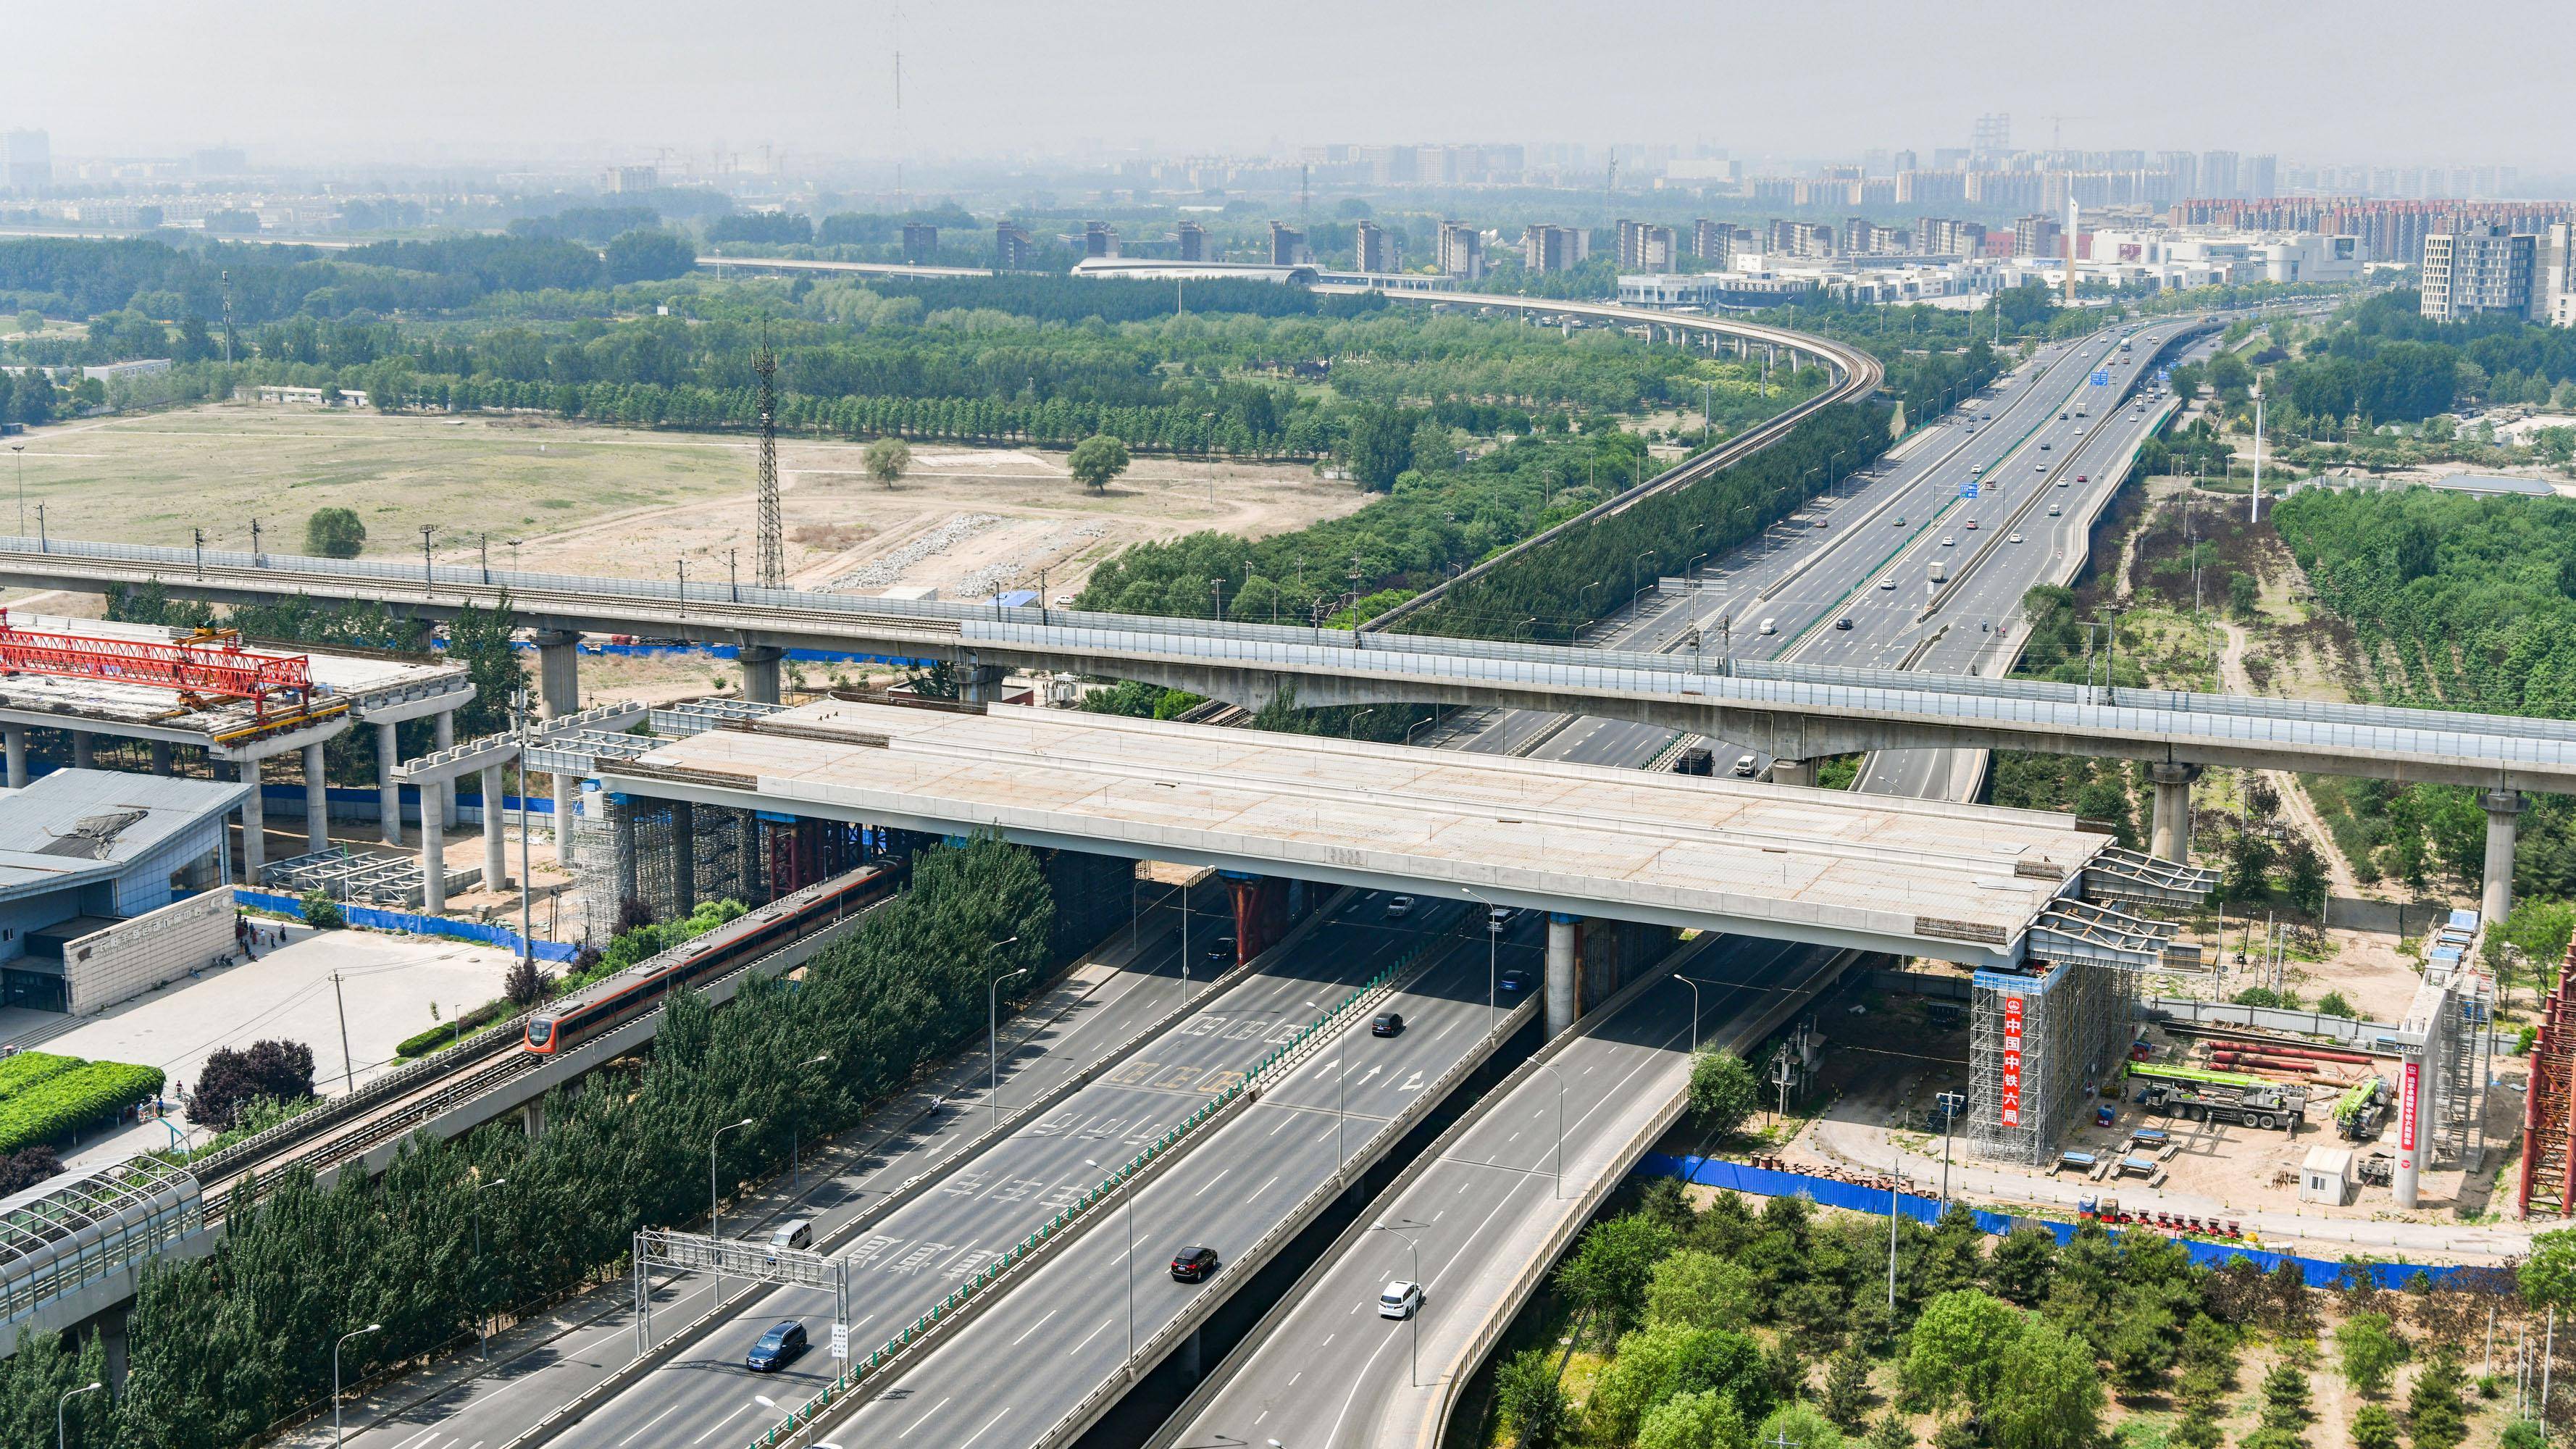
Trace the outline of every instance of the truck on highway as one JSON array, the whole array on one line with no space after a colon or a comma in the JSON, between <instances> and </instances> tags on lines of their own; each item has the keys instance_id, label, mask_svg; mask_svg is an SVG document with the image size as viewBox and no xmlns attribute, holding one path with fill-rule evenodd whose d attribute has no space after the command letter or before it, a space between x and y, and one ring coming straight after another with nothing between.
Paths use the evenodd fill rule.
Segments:
<instances>
[{"instance_id":1,"label":"truck on highway","mask_svg":"<svg viewBox=\"0 0 2576 1449\"><path fill-rule=\"evenodd\" d=\"M1946 562L1936 559L1929 564L1929 578L1931 582L1937 584L1947 580Z\"/></svg>"},{"instance_id":2,"label":"truck on highway","mask_svg":"<svg viewBox=\"0 0 2576 1449\"><path fill-rule=\"evenodd\" d=\"M2307 1094L2304 1086L2279 1084L2259 1077L2189 1067L2131 1064L2128 1075L2142 1084L2135 1100L2150 1113L2269 1129L2283 1126L2294 1132L2305 1111Z\"/></svg>"}]
</instances>

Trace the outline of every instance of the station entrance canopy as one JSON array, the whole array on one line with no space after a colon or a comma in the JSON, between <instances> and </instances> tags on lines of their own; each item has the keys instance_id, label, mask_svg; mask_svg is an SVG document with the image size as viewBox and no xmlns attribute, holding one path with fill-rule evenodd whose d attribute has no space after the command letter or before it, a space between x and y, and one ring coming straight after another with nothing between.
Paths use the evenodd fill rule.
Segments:
<instances>
[{"instance_id":1,"label":"station entrance canopy","mask_svg":"<svg viewBox=\"0 0 2576 1449\"><path fill-rule=\"evenodd\" d=\"M1521 759L1455 755L1387 745L1011 706L944 706L833 699L707 730L629 759L598 759L603 787L626 794L958 835L988 829L1023 843L1379 888L1468 896L1485 902L1951 960L1991 970L2020 964L2035 927L2072 896L2111 841L2067 816Z\"/></svg>"}]
</instances>

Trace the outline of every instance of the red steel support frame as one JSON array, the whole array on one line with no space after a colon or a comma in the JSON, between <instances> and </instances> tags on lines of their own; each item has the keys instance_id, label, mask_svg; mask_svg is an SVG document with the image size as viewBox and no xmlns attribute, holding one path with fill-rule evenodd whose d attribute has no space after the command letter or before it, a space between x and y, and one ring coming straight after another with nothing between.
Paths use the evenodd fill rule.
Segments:
<instances>
[{"instance_id":1,"label":"red steel support frame","mask_svg":"<svg viewBox=\"0 0 2576 1449\"><path fill-rule=\"evenodd\" d=\"M2576 1092L2576 998L2576 945L2572 945L2561 964L2557 983L2548 995L2532 1048L2516 1199L2518 1216L2531 1217L2537 1203L2539 1212L2565 1217L2576 1211L2576 1150L2571 1150L2571 1092Z\"/></svg>"},{"instance_id":2,"label":"red steel support frame","mask_svg":"<svg viewBox=\"0 0 2576 1449\"><path fill-rule=\"evenodd\" d=\"M114 681L168 689L185 694L251 700L264 718L272 695L292 694L300 701L310 696L309 657L256 652L242 648L236 635L214 635L174 641L129 640L36 631L9 625L5 610L0 610L0 671Z\"/></svg>"}]
</instances>

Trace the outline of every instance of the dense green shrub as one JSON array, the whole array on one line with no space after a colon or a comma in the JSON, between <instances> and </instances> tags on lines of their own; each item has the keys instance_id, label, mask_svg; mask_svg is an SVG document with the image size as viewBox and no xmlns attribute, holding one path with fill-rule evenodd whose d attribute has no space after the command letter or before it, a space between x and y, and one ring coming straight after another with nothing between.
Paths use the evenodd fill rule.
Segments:
<instances>
[{"instance_id":1,"label":"dense green shrub","mask_svg":"<svg viewBox=\"0 0 2576 1449\"><path fill-rule=\"evenodd\" d=\"M164 1086L165 1076L158 1068L113 1062L87 1062L0 1100L0 1153L59 1138L155 1097Z\"/></svg>"}]
</instances>

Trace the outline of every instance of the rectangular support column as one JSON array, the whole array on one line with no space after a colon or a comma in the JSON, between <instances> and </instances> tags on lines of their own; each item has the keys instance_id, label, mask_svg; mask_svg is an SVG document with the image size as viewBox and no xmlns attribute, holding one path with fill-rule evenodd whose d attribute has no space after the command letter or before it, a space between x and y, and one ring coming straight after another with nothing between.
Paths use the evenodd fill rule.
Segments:
<instances>
[{"instance_id":1,"label":"rectangular support column","mask_svg":"<svg viewBox=\"0 0 2576 1449\"><path fill-rule=\"evenodd\" d=\"M243 882L255 888L259 885L265 850L265 828L264 801L261 790L262 762L257 759L247 759L239 763L240 780L249 787L240 807L243 831Z\"/></svg>"},{"instance_id":2,"label":"rectangular support column","mask_svg":"<svg viewBox=\"0 0 2576 1449\"><path fill-rule=\"evenodd\" d=\"M7 789L24 789L29 782L26 748L26 726L12 724L0 727L0 749L5 749L5 776Z\"/></svg>"},{"instance_id":3,"label":"rectangular support column","mask_svg":"<svg viewBox=\"0 0 2576 1449\"><path fill-rule=\"evenodd\" d=\"M2487 830L2481 907L2483 928L2490 931L2500 929L2512 906L2512 888L2517 838L2517 817L2523 807L2519 792L2505 790L2488 792L2481 799L2487 813Z\"/></svg>"},{"instance_id":4,"label":"rectangular support column","mask_svg":"<svg viewBox=\"0 0 2576 1449\"><path fill-rule=\"evenodd\" d=\"M2149 774L2152 790L2150 854L2180 864L2189 864L2191 787L2202 771L2198 766L2168 762L2150 764Z\"/></svg>"},{"instance_id":5,"label":"rectangular support column","mask_svg":"<svg viewBox=\"0 0 2576 1449\"><path fill-rule=\"evenodd\" d=\"M1813 785L1812 762L1804 760L1774 759L1771 769L1771 778L1773 783L1787 786L1808 787Z\"/></svg>"},{"instance_id":6,"label":"rectangular support column","mask_svg":"<svg viewBox=\"0 0 2576 1449\"><path fill-rule=\"evenodd\" d=\"M781 703L783 649L776 646L746 645L740 647L736 658L742 669L742 697L747 701L774 704Z\"/></svg>"},{"instance_id":7,"label":"rectangular support column","mask_svg":"<svg viewBox=\"0 0 2576 1449\"><path fill-rule=\"evenodd\" d=\"M393 775L398 761L396 726L392 723L378 723L377 728L377 779L380 815L380 839L387 845L400 846L403 842L400 808L400 787Z\"/></svg>"},{"instance_id":8,"label":"rectangular support column","mask_svg":"<svg viewBox=\"0 0 2576 1449\"><path fill-rule=\"evenodd\" d=\"M1578 961L1576 947L1576 930L1580 917L1551 912L1547 924L1544 977L1546 1036L1551 1039L1570 1027L1576 1019Z\"/></svg>"},{"instance_id":9,"label":"rectangular support column","mask_svg":"<svg viewBox=\"0 0 2576 1449\"><path fill-rule=\"evenodd\" d=\"M156 776L167 777L173 774L172 745L166 741L154 740L149 744L151 772Z\"/></svg>"},{"instance_id":10,"label":"rectangular support column","mask_svg":"<svg viewBox=\"0 0 2576 1449\"><path fill-rule=\"evenodd\" d=\"M457 810L458 788L454 777L437 783L435 789L440 803L441 823L444 828L452 830L457 825ZM433 716L434 736L434 748L439 751L449 750L455 745L454 711L442 711Z\"/></svg>"},{"instance_id":11,"label":"rectangular support column","mask_svg":"<svg viewBox=\"0 0 2576 1449\"><path fill-rule=\"evenodd\" d=\"M435 786L423 792L420 837L420 854L423 877L422 913L429 915L442 915L445 908L445 832L435 805Z\"/></svg>"},{"instance_id":12,"label":"rectangular support column","mask_svg":"<svg viewBox=\"0 0 2576 1449\"><path fill-rule=\"evenodd\" d=\"M324 744L314 743L303 747L303 762L307 848L309 852L319 852L328 848L328 809Z\"/></svg>"},{"instance_id":13,"label":"rectangular support column","mask_svg":"<svg viewBox=\"0 0 2576 1449\"><path fill-rule=\"evenodd\" d=\"M967 703L990 703L998 700L1000 685L1005 673L1000 667L974 664L959 664L954 671L959 701Z\"/></svg>"},{"instance_id":14,"label":"rectangular support column","mask_svg":"<svg viewBox=\"0 0 2576 1449\"><path fill-rule=\"evenodd\" d=\"M533 634L539 656L539 714L542 719L551 720L578 713L578 645L582 636L578 630L540 629ZM554 831L559 868L570 870L575 862L573 809L579 790L579 778L558 773L552 777Z\"/></svg>"},{"instance_id":15,"label":"rectangular support column","mask_svg":"<svg viewBox=\"0 0 2576 1449\"><path fill-rule=\"evenodd\" d=\"M88 731L70 731L73 768L87 769L93 767L93 737Z\"/></svg>"},{"instance_id":16,"label":"rectangular support column","mask_svg":"<svg viewBox=\"0 0 2576 1449\"><path fill-rule=\"evenodd\" d=\"M483 805L484 885L487 890L498 892L508 888L506 844L503 822L504 817L502 771L499 765L482 768L480 777Z\"/></svg>"}]
</instances>

